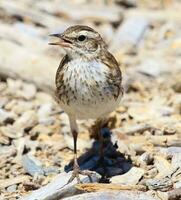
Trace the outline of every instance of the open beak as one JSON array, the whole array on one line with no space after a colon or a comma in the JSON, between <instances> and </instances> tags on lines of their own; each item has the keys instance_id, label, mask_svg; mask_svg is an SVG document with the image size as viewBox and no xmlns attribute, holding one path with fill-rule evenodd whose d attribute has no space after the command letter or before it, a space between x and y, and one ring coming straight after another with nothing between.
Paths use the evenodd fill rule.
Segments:
<instances>
[{"instance_id":1,"label":"open beak","mask_svg":"<svg viewBox=\"0 0 181 200\"><path fill-rule=\"evenodd\" d=\"M66 39L61 35L63 34L50 34L52 35L48 35L53 38L53 41L48 44L51 45L59 45L63 47L70 47L70 44L72 44L72 42Z\"/></svg>"}]
</instances>

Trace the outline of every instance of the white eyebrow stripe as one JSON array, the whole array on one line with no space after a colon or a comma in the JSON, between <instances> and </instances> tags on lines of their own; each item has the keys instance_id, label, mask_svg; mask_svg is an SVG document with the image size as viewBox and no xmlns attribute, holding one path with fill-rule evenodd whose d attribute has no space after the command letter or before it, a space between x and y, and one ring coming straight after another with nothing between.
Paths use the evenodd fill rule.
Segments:
<instances>
[{"instance_id":1,"label":"white eyebrow stripe","mask_svg":"<svg viewBox=\"0 0 181 200\"><path fill-rule=\"evenodd\" d=\"M98 35L94 32L86 31L80 31L79 35L85 35L91 38L92 37L94 37Z\"/></svg>"}]
</instances>

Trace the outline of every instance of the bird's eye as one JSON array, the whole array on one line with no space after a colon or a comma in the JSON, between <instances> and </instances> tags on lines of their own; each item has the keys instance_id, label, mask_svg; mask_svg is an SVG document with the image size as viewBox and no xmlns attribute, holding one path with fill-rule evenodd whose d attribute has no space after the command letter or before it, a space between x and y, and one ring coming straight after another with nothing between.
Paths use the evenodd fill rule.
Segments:
<instances>
[{"instance_id":1,"label":"bird's eye","mask_svg":"<svg viewBox=\"0 0 181 200\"><path fill-rule=\"evenodd\" d=\"M78 41L83 41L87 38L86 37L85 35L81 35L78 37Z\"/></svg>"}]
</instances>

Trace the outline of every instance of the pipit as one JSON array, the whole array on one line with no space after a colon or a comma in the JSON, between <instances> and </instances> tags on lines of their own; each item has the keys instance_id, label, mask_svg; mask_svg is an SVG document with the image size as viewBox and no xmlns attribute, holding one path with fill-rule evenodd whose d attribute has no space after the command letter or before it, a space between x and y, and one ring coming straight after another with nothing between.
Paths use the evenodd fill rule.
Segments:
<instances>
[{"instance_id":1,"label":"pipit","mask_svg":"<svg viewBox=\"0 0 181 200\"><path fill-rule=\"evenodd\" d=\"M55 96L60 106L69 116L70 126L73 137L74 145L74 159L73 172L69 182L77 178L77 181L80 182L79 174L91 175L90 171L81 171L77 159L77 143L78 129L76 121L78 119L97 119L100 121L104 122L108 114L115 110L115 109L119 104L123 94L122 81L122 76L121 71L117 62L113 55L107 50L107 46L106 44L98 32L87 26L77 25L70 27L62 33L49 35L53 36L56 41L49 44L54 45L58 45L64 48L66 54L61 61L57 71L55 80L56 88Z\"/></svg>"}]
</instances>

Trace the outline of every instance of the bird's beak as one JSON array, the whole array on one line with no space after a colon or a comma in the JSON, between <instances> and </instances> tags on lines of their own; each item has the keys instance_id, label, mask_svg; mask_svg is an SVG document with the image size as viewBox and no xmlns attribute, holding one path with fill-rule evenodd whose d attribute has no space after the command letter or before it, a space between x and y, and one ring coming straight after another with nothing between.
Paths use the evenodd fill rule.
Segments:
<instances>
[{"instance_id":1,"label":"bird's beak","mask_svg":"<svg viewBox=\"0 0 181 200\"><path fill-rule=\"evenodd\" d=\"M63 47L70 47L70 45L72 42L64 38L62 34L50 34L52 35L48 35L53 38L53 41L48 44L50 45L59 45Z\"/></svg>"}]
</instances>

